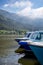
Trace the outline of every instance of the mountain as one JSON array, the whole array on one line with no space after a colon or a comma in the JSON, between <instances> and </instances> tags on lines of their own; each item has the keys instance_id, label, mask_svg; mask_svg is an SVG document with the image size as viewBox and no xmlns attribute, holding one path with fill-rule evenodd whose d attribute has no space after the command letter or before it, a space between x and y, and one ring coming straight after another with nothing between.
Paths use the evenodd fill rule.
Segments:
<instances>
[{"instance_id":1,"label":"mountain","mask_svg":"<svg viewBox=\"0 0 43 65\"><path fill-rule=\"evenodd\" d=\"M28 26L24 23L22 22L24 21L23 18L24 17L21 17L14 13L14 14L8 12L3 10L0 10L0 29L4 29L11 30L28 30L30 25Z\"/></svg>"},{"instance_id":2,"label":"mountain","mask_svg":"<svg viewBox=\"0 0 43 65\"><path fill-rule=\"evenodd\" d=\"M12 30L17 30L15 29L19 30L25 27L20 23L13 20L5 17L1 15L0 16L0 29Z\"/></svg>"},{"instance_id":3,"label":"mountain","mask_svg":"<svg viewBox=\"0 0 43 65\"><path fill-rule=\"evenodd\" d=\"M13 30L43 30L43 19L39 18L35 19L32 19L28 17L28 18L23 16L17 15L19 14L12 13L2 10L0 10L0 29Z\"/></svg>"}]
</instances>

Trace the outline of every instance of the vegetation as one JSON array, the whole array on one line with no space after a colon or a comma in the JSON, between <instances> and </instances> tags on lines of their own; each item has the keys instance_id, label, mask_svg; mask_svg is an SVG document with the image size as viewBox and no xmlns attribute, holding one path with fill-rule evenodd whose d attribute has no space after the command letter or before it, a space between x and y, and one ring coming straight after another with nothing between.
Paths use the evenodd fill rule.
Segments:
<instances>
[{"instance_id":1,"label":"vegetation","mask_svg":"<svg viewBox=\"0 0 43 65\"><path fill-rule=\"evenodd\" d=\"M13 34L22 35L26 34L26 31L20 30L22 31L16 31L18 30L13 31L15 30L11 31L12 30L8 31L10 30L0 30L0 34Z\"/></svg>"}]
</instances>

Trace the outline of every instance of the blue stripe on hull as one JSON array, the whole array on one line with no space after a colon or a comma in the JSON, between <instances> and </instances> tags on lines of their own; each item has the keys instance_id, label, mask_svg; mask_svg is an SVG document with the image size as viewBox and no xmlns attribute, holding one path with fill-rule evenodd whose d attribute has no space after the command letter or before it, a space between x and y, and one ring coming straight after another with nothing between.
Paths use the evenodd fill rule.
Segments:
<instances>
[{"instance_id":1,"label":"blue stripe on hull","mask_svg":"<svg viewBox=\"0 0 43 65\"><path fill-rule=\"evenodd\" d=\"M19 39L14 39L19 43L21 40Z\"/></svg>"},{"instance_id":2,"label":"blue stripe on hull","mask_svg":"<svg viewBox=\"0 0 43 65\"><path fill-rule=\"evenodd\" d=\"M23 45L24 49L28 51L29 50L31 50L31 48L27 45Z\"/></svg>"},{"instance_id":3,"label":"blue stripe on hull","mask_svg":"<svg viewBox=\"0 0 43 65\"><path fill-rule=\"evenodd\" d=\"M28 46L27 42L19 42L19 45L22 45L25 50L30 50L32 49Z\"/></svg>"},{"instance_id":4,"label":"blue stripe on hull","mask_svg":"<svg viewBox=\"0 0 43 65\"><path fill-rule=\"evenodd\" d=\"M41 65L43 65L43 48L35 46L30 46L30 47L36 56Z\"/></svg>"}]
</instances>

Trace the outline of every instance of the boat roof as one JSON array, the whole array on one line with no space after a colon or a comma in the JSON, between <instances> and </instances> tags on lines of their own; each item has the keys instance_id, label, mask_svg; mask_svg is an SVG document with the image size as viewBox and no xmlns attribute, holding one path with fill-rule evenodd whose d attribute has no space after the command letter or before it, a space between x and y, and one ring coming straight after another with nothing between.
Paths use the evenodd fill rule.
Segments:
<instances>
[{"instance_id":1,"label":"boat roof","mask_svg":"<svg viewBox=\"0 0 43 65\"><path fill-rule=\"evenodd\" d=\"M26 32L27 34L32 33L34 32L32 31L30 32Z\"/></svg>"},{"instance_id":2,"label":"boat roof","mask_svg":"<svg viewBox=\"0 0 43 65\"><path fill-rule=\"evenodd\" d=\"M31 45L41 47L43 47L43 41L39 42L41 41L37 42L36 40L36 42L32 41L33 42L29 44ZM43 31L34 31L37 33L42 33L43 35Z\"/></svg>"},{"instance_id":3,"label":"boat roof","mask_svg":"<svg viewBox=\"0 0 43 65\"><path fill-rule=\"evenodd\" d=\"M43 31L34 31L36 32L43 33Z\"/></svg>"}]
</instances>

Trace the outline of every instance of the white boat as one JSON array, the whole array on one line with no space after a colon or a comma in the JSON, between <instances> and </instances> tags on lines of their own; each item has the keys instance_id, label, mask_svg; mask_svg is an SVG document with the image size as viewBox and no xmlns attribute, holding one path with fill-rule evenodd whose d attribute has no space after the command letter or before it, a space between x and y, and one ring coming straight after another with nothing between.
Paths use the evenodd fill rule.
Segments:
<instances>
[{"instance_id":1,"label":"white boat","mask_svg":"<svg viewBox=\"0 0 43 65\"><path fill-rule=\"evenodd\" d=\"M31 35L32 32L27 32L25 36L22 38L17 38L15 39L18 43L22 40L28 40L30 35Z\"/></svg>"},{"instance_id":2,"label":"white boat","mask_svg":"<svg viewBox=\"0 0 43 65\"><path fill-rule=\"evenodd\" d=\"M20 41L29 40L29 38L32 33L33 32L27 32L25 36L26 37L21 38L17 38L15 39L21 47L27 50L31 51L30 47L25 43L21 42L23 43L19 43Z\"/></svg>"},{"instance_id":3,"label":"white boat","mask_svg":"<svg viewBox=\"0 0 43 65\"><path fill-rule=\"evenodd\" d=\"M37 58L41 65L43 65L43 31L38 31L36 32L35 32L32 34L31 35L29 38L29 40L23 41L21 42L27 43L25 44L29 44L28 45L32 50Z\"/></svg>"}]
</instances>

